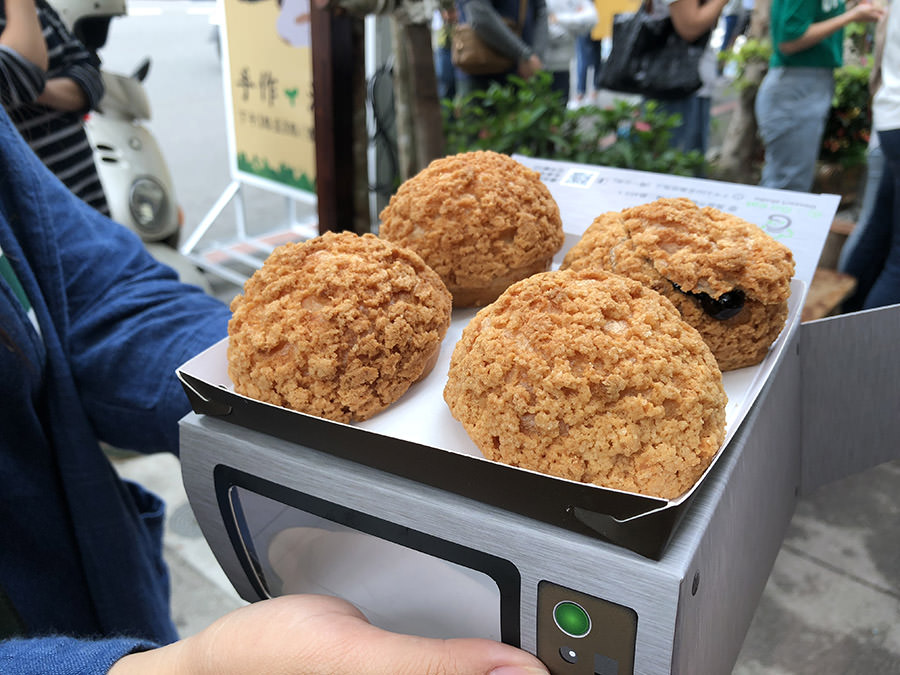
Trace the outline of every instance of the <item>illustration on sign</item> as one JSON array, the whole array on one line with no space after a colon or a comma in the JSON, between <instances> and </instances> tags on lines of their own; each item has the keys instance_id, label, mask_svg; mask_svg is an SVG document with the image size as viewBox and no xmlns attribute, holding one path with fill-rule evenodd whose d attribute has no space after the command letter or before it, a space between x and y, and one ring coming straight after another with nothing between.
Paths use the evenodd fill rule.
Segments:
<instances>
[{"instance_id":1,"label":"illustration on sign","mask_svg":"<svg viewBox=\"0 0 900 675\"><path fill-rule=\"evenodd\" d=\"M232 147L233 172L252 178L254 182L273 182L284 188L315 192L315 157L310 12L309 0L224 0L226 39L228 50L230 109L233 142Z\"/></svg>"}]
</instances>

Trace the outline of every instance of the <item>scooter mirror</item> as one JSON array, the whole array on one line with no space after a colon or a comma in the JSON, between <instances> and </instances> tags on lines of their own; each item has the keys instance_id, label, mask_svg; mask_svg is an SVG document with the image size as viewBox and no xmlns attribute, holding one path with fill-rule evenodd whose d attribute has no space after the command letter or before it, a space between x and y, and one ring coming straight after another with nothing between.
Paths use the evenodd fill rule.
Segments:
<instances>
[{"instance_id":1,"label":"scooter mirror","mask_svg":"<svg viewBox=\"0 0 900 675\"><path fill-rule=\"evenodd\" d=\"M145 57L139 65L133 72L131 75L131 77L139 82L143 82L143 81L147 76L149 72L151 63L149 57Z\"/></svg>"}]
</instances>

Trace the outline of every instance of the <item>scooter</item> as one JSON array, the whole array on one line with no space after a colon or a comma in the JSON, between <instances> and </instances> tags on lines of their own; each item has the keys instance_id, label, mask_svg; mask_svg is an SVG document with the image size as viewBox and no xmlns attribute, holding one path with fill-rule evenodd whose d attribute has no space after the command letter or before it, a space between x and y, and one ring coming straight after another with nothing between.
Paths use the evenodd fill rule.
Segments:
<instances>
[{"instance_id":1,"label":"scooter","mask_svg":"<svg viewBox=\"0 0 900 675\"><path fill-rule=\"evenodd\" d=\"M175 269L181 279L209 291L209 282L196 265L177 250L185 217L177 201L174 186L168 167L158 143L145 124L151 117L150 105L143 83L150 69L150 60L146 57L130 76L100 69L106 91L96 110L86 115L85 126L113 219L136 232L154 257ZM69 29L87 48L95 53L106 44L111 19L127 14L126 0L52 0L51 4Z\"/></svg>"}]
</instances>

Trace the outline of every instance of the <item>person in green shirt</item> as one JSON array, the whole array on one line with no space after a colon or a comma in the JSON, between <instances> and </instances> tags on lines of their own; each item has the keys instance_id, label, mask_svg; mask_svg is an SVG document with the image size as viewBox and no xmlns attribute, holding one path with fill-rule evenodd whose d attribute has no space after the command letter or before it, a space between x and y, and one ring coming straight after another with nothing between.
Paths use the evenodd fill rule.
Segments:
<instances>
[{"instance_id":1,"label":"person in green shirt","mask_svg":"<svg viewBox=\"0 0 900 675\"><path fill-rule=\"evenodd\" d=\"M843 64L843 28L851 22L876 22L885 12L866 0L847 10L844 0L773 0L771 7L771 34L773 49L768 71L760 86L755 103L756 118L765 150L765 159L760 182L761 186L808 192L812 188L816 164L834 89L834 70Z\"/></svg>"}]
</instances>

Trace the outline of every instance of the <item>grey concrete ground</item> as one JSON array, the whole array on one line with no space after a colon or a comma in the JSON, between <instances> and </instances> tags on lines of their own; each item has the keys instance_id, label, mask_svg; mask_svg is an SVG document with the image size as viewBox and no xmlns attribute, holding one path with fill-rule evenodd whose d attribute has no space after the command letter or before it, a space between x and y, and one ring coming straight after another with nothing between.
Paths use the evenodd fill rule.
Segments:
<instances>
[{"instance_id":1,"label":"grey concrete ground","mask_svg":"<svg viewBox=\"0 0 900 675\"><path fill-rule=\"evenodd\" d=\"M900 670L900 459L847 478L800 500L733 672L737 675L890 675ZM113 26L106 62L126 69L142 55L137 45L155 30L165 25L167 40L154 51L154 69L147 84L155 115L152 123L168 156L188 217L188 229L199 222L228 183L220 75L214 48L207 40L210 2L147 2L140 0L131 3L133 16ZM243 604L224 577L201 534L184 496L177 459L167 455L116 460L118 470L161 494L169 504L165 549L172 572L174 616L183 635L193 634L224 613ZM247 200L251 223L265 223L279 217L282 202L254 193ZM238 290L226 282L216 282L215 293L227 300ZM224 211L216 232L226 233L231 225L229 210ZM214 142L197 140L212 135Z\"/></svg>"}]
</instances>

